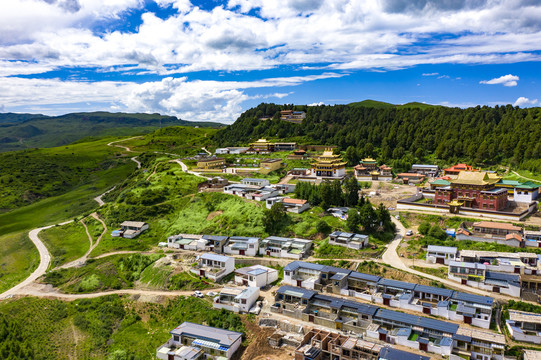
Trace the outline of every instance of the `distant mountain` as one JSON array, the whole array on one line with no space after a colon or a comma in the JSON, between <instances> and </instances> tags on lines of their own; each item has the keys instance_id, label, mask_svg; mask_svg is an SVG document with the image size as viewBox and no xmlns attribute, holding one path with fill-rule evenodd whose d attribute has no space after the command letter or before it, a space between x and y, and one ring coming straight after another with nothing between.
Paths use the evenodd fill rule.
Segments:
<instances>
[{"instance_id":1,"label":"distant mountain","mask_svg":"<svg viewBox=\"0 0 541 360\"><path fill-rule=\"evenodd\" d=\"M357 107L364 107L381 109L388 108L410 108L423 109L435 107L440 105L433 105L417 102L412 102L404 104L398 105L393 104L379 101L371 100L368 99L363 101L350 103L348 106Z\"/></svg>"},{"instance_id":2,"label":"distant mountain","mask_svg":"<svg viewBox=\"0 0 541 360\"><path fill-rule=\"evenodd\" d=\"M48 116L40 114L18 113L13 113L9 112L11 113L0 113L0 123L17 123L25 121L31 119L40 118L44 118Z\"/></svg>"},{"instance_id":3,"label":"distant mountain","mask_svg":"<svg viewBox=\"0 0 541 360\"><path fill-rule=\"evenodd\" d=\"M166 116L158 114L126 113L92 112L90 113L74 113L53 117L48 117L41 115L5 113L0 115L0 152L19 150L37 147L52 147L65 145L87 137L99 137L111 135L118 136L123 136L149 133L159 128L171 126L210 127L218 128L225 125L212 122L194 122L183 120L173 116Z\"/></svg>"}]
</instances>

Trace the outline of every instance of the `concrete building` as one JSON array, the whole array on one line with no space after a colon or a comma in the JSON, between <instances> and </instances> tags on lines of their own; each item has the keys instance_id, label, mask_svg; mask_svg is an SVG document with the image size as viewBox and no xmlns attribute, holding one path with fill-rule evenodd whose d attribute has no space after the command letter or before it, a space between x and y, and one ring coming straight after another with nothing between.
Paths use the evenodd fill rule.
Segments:
<instances>
[{"instance_id":1,"label":"concrete building","mask_svg":"<svg viewBox=\"0 0 541 360\"><path fill-rule=\"evenodd\" d=\"M223 287L213 301L213 308L219 309L223 309L237 313L247 313L252 307L258 299L260 291L259 287L234 288L228 287Z\"/></svg>"},{"instance_id":2,"label":"concrete building","mask_svg":"<svg viewBox=\"0 0 541 360\"><path fill-rule=\"evenodd\" d=\"M439 166L437 165L417 164L413 164L410 171L412 173L416 173L425 175L431 177L435 177L438 175L439 171Z\"/></svg>"},{"instance_id":3,"label":"concrete building","mask_svg":"<svg viewBox=\"0 0 541 360\"><path fill-rule=\"evenodd\" d=\"M225 276L231 273L235 270L235 259L231 257L224 256L211 253L205 253L198 257L198 264L190 270L193 273L200 276L206 277L214 281L218 281Z\"/></svg>"},{"instance_id":4,"label":"concrete building","mask_svg":"<svg viewBox=\"0 0 541 360\"><path fill-rule=\"evenodd\" d=\"M348 233L339 231L335 231L329 235L329 239L328 243L331 245L336 245L354 249L360 249L364 248L368 246L369 238L367 235Z\"/></svg>"},{"instance_id":5,"label":"concrete building","mask_svg":"<svg viewBox=\"0 0 541 360\"><path fill-rule=\"evenodd\" d=\"M260 165L259 172L263 174L268 174L273 171L279 170L282 166L283 164L281 159L265 159L260 162Z\"/></svg>"},{"instance_id":6,"label":"concrete building","mask_svg":"<svg viewBox=\"0 0 541 360\"><path fill-rule=\"evenodd\" d=\"M402 181L402 183L407 185L410 184L419 184L423 182L426 178L427 177L423 174L415 173L399 173L401 174L397 174L397 178Z\"/></svg>"},{"instance_id":7,"label":"concrete building","mask_svg":"<svg viewBox=\"0 0 541 360\"><path fill-rule=\"evenodd\" d=\"M515 310L508 310L509 315L509 319L506 320L506 326L511 336L515 340L537 344L541 344L541 314L531 313Z\"/></svg>"},{"instance_id":8,"label":"concrete building","mask_svg":"<svg viewBox=\"0 0 541 360\"><path fill-rule=\"evenodd\" d=\"M514 195L513 200L519 203L530 203L538 199L539 193L539 188L541 185L529 181L514 187Z\"/></svg>"},{"instance_id":9,"label":"concrete building","mask_svg":"<svg viewBox=\"0 0 541 360\"><path fill-rule=\"evenodd\" d=\"M271 236L261 241L259 249L259 254L268 256L298 259L302 259L303 257L308 256L313 244L311 240L292 238L287 238Z\"/></svg>"},{"instance_id":10,"label":"concrete building","mask_svg":"<svg viewBox=\"0 0 541 360\"><path fill-rule=\"evenodd\" d=\"M220 169L225 167L226 163L225 159L224 158L216 157L209 157L211 158L202 159L198 160L197 164L197 168L201 170Z\"/></svg>"},{"instance_id":11,"label":"concrete building","mask_svg":"<svg viewBox=\"0 0 541 360\"><path fill-rule=\"evenodd\" d=\"M170 340L158 348L156 356L162 360L182 360L187 359L191 360L208 359L217 359L222 356L230 360L242 343L242 333L197 324L188 322L184 322L170 332L172 336ZM204 354L200 354L201 350Z\"/></svg>"},{"instance_id":12,"label":"concrete building","mask_svg":"<svg viewBox=\"0 0 541 360\"><path fill-rule=\"evenodd\" d=\"M223 247L223 253L228 254L236 255L255 256L257 255L259 246L259 238L255 237L232 236L228 238L227 244Z\"/></svg>"},{"instance_id":13,"label":"concrete building","mask_svg":"<svg viewBox=\"0 0 541 360\"><path fill-rule=\"evenodd\" d=\"M235 282L237 285L241 285L260 288L268 285L274 282L278 279L278 270L267 267L260 265L255 265L241 268L235 270Z\"/></svg>"},{"instance_id":14,"label":"concrete building","mask_svg":"<svg viewBox=\"0 0 541 360\"><path fill-rule=\"evenodd\" d=\"M130 239L139 236L141 233L149 228L148 224L144 222L132 221L124 221L121 225L121 229L112 231L111 236L116 237L122 237Z\"/></svg>"},{"instance_id":15,"label":"concrete building","mask_svg":"<svg viewBox=\"0 0 541 360\"><path fill-rule=\"evenodd\" d=\"M267 179L249 178L245 178L241 180L241 184L259 187L269 186L271 184L270 183Z\"/></svg>"},{"instance_id":16,"label":"concrete building","mask_svg":"<svg viewBox=\"0 0 541 360\"><path fill-rule=\"evenodd\" d=\"M516 274L510 274L491 271L487 271L487 265L476 263L470 263L454 261L450 261L449 267L448 278L459 283L495 293L500 293L515 297L520 297L521 293L521 282L520 275Z\"/></svg>"},{"instance_id":17,"label":"concrete building","mask_svg":"<svg viewBox=\"0 0 541 360\"><path fill-rule=\"evenodd\" d=\"M426 261L430 263L435 263L449 265L449 262L455 260L458 252L456 247L449 247L432 245L428 245L426 257Z\"/></svg>"},{"instance_id":18,"label":"concrete building","mask_svg":"<svg viewBox=\"0 0 541 360\"><path fill-rule=\"evenodd\" d=\"M210 251L211 248L207 246L208 241L201 235L181 234L170 236L167 239L167 245L169 248L173 248L185 250L200 251Z\"/></svg>"}]
</instances>

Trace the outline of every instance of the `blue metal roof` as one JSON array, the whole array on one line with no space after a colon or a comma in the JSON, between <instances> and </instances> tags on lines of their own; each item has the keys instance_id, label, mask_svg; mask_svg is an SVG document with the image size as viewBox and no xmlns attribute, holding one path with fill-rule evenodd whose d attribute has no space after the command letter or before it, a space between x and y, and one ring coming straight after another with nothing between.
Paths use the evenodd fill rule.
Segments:
<instances>
[{"instance_id":1,"label":"blue metal roof","mask_svg":"<svg viewBox=\"0 0 541 360\"><path fill-rule=\"evenodd\" d=\"M380 360L430 360L430 357L420 355L404 351L390 347L384 347L380 350L379 357Z\"/></svg>"},{"instance_id":2,"label":"blue metal roof","mask_svg":"<svg viewBox=\"0 0 541 360\"><path fill-rule=\"evenodd\" d=\"M206 240L219 241L221 241L220 242L228 239L228 236L214 235L203 235L202 238Z\"/></svg>"},{"instance_id":3,"label":"blue metal roof","mask_svg":"<svg viewBox=\"0 0 541 360\"><path fill-rule=\"evenodd\" d=\"M349 276L356 279L365 280L363 281L378 282L381 278L381 277L374 275L368 274L352 271Z\"/></svg>"},{"instance_id":4,"label":"blue metal roof","mask_svg":"<svg viewBox=\"0 0 541 360\"><path fill-rule=\"evenodd\" d=\"M442 296L447 297L451 297L454 292L455 291L451 290L435 287L417 284L414 289L414 291L417 291L425 293L430 293L430 294Z\"/></svg>"},{"instance_id":5,"label":"blue metal roof","mask_svg":"<svg viewBox=\"0 0 541 360\"><path fill-rule=\"evenodd\" d=\"M383 278L378 281L378 285L381 285L386 287L390 287L407 290L413 290L417 284L410 283L389 279Z\"/></svg>"},{"instance_id":6,"label":"blue metal roof","mask_svg":"<svg viewBox=\"0 0 541 360\"><path fill-rule=\"evenodd\" d=\"M484 296L466 293L455 291L452 296L452 299L456 300L461 301L478 304L490 306L494 305L493 304L494 299L493 298Z\"/></svg>"},{"instance_id":7,"label":"blue metal roof","mask_svg":"<svg viewBox=\"0 0 541 360\"><path fill-rule=\"evenodd\" d=\"M428 329L433 330L439 331L445 333L455 334L459 327L457 324L450 323L435 319L412 315L395 311L380 308L376 313L375 316L376 319L381 319L395 322L402 323L408 326L417 326Z\"/></svg>"},{"instance_id":8,"label":"blue metal roof","mask_svg":"<svg viewBox=\"0 0 541 360\"><path fill-rule=\"evenodd\" d=\"M490 280L496 280L508 283L515 284L520 284L520 275L502 273L490 271L486 271L485 274L485 279Z\"/></svg>"},{"instance_id":9,"label":"blue metal roof","mask_svg":"<svg viewBox=\"0 0 541 360\"><path fill-rule=\"evenodd\" d=\"M224 262L232 258L225 256L215 254L211 253L205 253L200 256L200 258L205 259L222 262Z\"/></svg>"},{"instance_id":10,"label":"blue metal roof","mask_svg":"<svg viewBox=\"0 0 541 360\"><path fill-rule=\"evenodd\" d=\"M366 314L372 316L376 313L379 307L362 303L357 302L335 297L319 294L318 294L313 297L317 300L329 302L329 306L332 308L341 309L344 307L352 308L356 310L359 314Z\"/></svg>"}]
</instances>

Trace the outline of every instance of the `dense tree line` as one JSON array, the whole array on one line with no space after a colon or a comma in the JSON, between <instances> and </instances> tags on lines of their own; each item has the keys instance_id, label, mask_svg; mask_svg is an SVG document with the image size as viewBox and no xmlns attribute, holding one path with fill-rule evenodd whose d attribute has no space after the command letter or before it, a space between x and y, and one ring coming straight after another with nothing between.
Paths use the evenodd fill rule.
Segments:
<instances>
[{"instance_id":1,"label":"dense tree line","mask_svg":"<svg viewBox=\"0 0 541 360\"><path fill-rule=\"evenodd\" d=\"M511 105L490 107L484 106L465 109L435 106L424 108L378 108L343 105L308 107L287 105L261 104L242 114L234 124L218 132L213 139L221 145L242 145L261 137L274 138L293 138L298 141L339 146L342 151L346 151L346 159L351 165L361 158L370 156L400 169L407 168L415 161L423 161L426 156L434 154L442 165L464 161L480 165L506 163L536 172L541 172L541 108L522 109ZM307 117L300 125L279 120L279 111L286 108L307 111ZM270 120L260 121L260 117L274 117Z\"/></svg>"}]
</instances>

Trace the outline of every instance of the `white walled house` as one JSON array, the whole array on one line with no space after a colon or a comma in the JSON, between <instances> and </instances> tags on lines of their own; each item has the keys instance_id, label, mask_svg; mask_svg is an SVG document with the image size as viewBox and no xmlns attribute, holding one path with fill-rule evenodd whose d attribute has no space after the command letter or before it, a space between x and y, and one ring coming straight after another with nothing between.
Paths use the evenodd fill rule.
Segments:
<instances>
[{"instance_id":1,"label":"white walled house","mask_svg":"<svg viewBox=\"0 0 541 360\"><path fill-rule=\"evenodd\" d=\"M183 360L188 359L192 360L207 359L216 359L219 357L232 358L242 342L242 333L212 327L188 322L184 322L170 332L171 338L163 345L158 348L156 355L159 360ZM204 355L198 355L198 351L203 351ZM186 355L193 356L188 358Z\"/></svg>"},{"instance_id":2,"label":"white walled house","mask_svg":"<svg viewBox=\"0 0 541 360\"><path fill-rule=\"evenodd\" d=\"M270 182L269 181L265 179L251 178L245 178L241 180L241 184L249 185L254 186L260 187L269 186L270 184Z\"/></svg>"},{"instance_id":3,"label":"white walled house","mask_svg":"<svg viewBox=\"0 0 541 360\"><path fill-rule=\"evenodd\" d=\"M258 299L260 291L260 287L247 287L243 289L239 288L224 287L213 300L213 308L220 309L224 309L238 313L247 313L252 307Z\"/></svg>"},{"instance_id":4,"label":"white walled house","mask_svg":"<svg viewBox=\"0 0 541 360\"><path fill-rule=\"evenodd\" d=\"M308 255L311 248L314 243L310 240L294 238L287 238L271 236L261 241L259 249L259 254L262 255L285 258L300 259Z\"/></svg>"},{"instance_id":5,"label":"white walled house","mask_svg":"<svg viewBox=\"0 0 541 360\"><path fill-rule=\"evenodd\" d=\"M187 250L199 251L203 251L207 250L207 240L203 239L203 235L197 235L180 234L176 235L170 236L167 239L167 245L169 248L173 248Z\"/></svg>"},{"instance_id":6,"label":"white walled house","mask_svg":"<svg viewBox=\"0 0 541 360\"><path fill-rule=\"evenodd\" d=\"M237 285L241 285L260 288L272 283L278 279L278 270L270 268L260 265L252 265L254 266L240 268L235 270L235 282Z\"/></svg>"},{"instance_id":7,"label":"white walled house","mask_svg":"<svg viewBox=\"0 0 541 360\"><path fill-rule=\"evenodd\" d=\"M539 193L539 189L540 185L538 185L532 182L528 181L528 182L522 184L518 186L514 187L514 195L513 199L515 202L526 203L530 203L538 199Z\"/></svg>"},{"instance_id":8,"label":"white walled house","mask_svg":"<svg viewBox=\"0 0 541 360\"><path fill-rule=\"evenodd\" d=\"M116 237L121 237L130 239L136 237L149 228L148 224L144 222L132 221L124 221L121 225L121 229L112 231L111 236Z\"/></svg>"},{"instance_id":9,"label":"white walled house","mask_svg":"<svg viewBox=\"0 0 541 360\"><path fill-rule=\"evenodd\" d=\"M335 231L329 235L329 239L328 243L331 245L335 245L342 246L354 249L361 249L368 246L369 237L366 235L342 232L338 231Z\"/></svg>"},{"instance_id":10,"label":"white walled house","mask_svg":"<svg viewBox=\"0 0 541 360\"><path fill-rule=\"evenodd\" d=\"M259 238L254 237L231 236L223 248L223 252L226 254L240 255L251 256L256 256L258 252L259 244Z\"/></svg>"},{"instance_id":11,"label":"white walled house","mask_svg":"<svg viewBox=\"0 0 541 360\"><path fill-rule=\"evenodd\" d=\"M435 263L448 265L450 261L455 261L458 251L456 247L449 247L432 245L428 245L426 256L426 261L430 263Z\"/></svg>"},{"instance_id":12,"label":"white walled house","mask_svg":"<svg viewBox=\"0 0 541 360\"><path fill-rule=\"evenodd\" d=\"M197 275L206 277L214 281L218 281L225 276L231 273L235 270L235 259L231 257L224 256L211 253L205 253L198 257L198 263L195 267L191 269L191 272Z\"/></svg>"},{"instance_id":13,"label":"white walled house","mask_svg":"<svg viewBox=\"0 0 541 360\"><path fill-rule=\"evenodd\" d=\"M521 291L521 285L520 274L514 274L491 271L486 270L488 265L477 263L469 263L465 262L451 261L449 264L448 278L465 285L496 293L500 293L515 297L520 297Z\"/></svg>"},{"instance_id":14,"label":"white walled house","mask_svg":"<svg viewBox=\"0 0 541 360\"><path fill-rule=\"evenodd\" d=\"M541 344L541 314L532 313L515 310L508 310L509 318L506 322L506 326L511 336L515 340L537 344Z\"/></svg>"}]
</instances>

